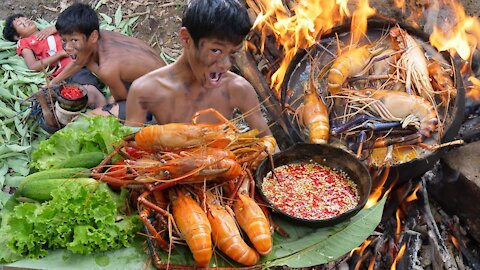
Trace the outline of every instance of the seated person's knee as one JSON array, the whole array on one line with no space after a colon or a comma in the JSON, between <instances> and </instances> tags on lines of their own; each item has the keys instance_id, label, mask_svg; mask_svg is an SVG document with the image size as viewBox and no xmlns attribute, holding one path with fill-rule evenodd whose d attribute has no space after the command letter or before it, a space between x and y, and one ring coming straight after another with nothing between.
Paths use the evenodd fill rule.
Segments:
<instances>
[{"instance_id":1,"label":"seated person's knee","mask_svg":"<svg viewBox=\"0 0 480 270\"><path fill-rule=\"evenodd\" d=\"M88 105L93 109L100 108L106 105L107 103L106 99L99 89L92 85L84 85L87 91L88 99Z\"/></svg>"}]
</instances>

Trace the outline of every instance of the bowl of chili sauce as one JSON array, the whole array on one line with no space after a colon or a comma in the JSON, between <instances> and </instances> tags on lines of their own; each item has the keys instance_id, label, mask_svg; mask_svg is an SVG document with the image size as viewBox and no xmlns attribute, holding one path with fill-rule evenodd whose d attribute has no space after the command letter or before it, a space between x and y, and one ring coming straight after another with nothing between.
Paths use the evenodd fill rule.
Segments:
<instances>
[{"instance_id":1,"label":"bowl of chili sauce","mask_svg":"<svg viewBox=\"0 0 480 270\"><path fill-rule=\"evenodd\" d=\"M56 98L59 103L60 107L65 110L74 112L83 110L86 106L88 102L88 98L87 91L83 86L76 84L63 84L55 87Z\"/></svg>"},{"instance_id":2,"label":"bowl of chili sauce","mask_svg":"<svg viewBox=\"0 0 480 270\"><path fill-rule=\"evenodd\" d=\"M255 173L256 187L262 197L269 205L274 213L294 223L314 227L328 227L349 219L361 210L367 201L372 187L372 179L366 166L352 154L342 149L330 145L318 144L299 143L272 156L272 163L269 158L262 161Z\"/></svg>"}]
</instances>

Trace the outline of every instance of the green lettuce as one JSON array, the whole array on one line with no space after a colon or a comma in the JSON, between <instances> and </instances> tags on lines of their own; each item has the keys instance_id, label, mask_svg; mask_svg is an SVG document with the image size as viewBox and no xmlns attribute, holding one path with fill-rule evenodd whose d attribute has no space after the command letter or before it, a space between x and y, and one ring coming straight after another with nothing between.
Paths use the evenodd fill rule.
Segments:
<instances>
[{"instance_id":1,"label":"green lettuce","mask_svg":"<svg viewBox=\"0 0 480 270\"><path fill-rule=\"evenodd\" d=\"M137 215L125 216L116 210L121 208L122 196L112 192L103 182L93 194L87 187L81 185L75 186L70 185L62 186L52 191L53 200L42 203L23 202L15 206L12 211L4 211L0 213L2 222L0 229L0 262L12 262L24 258L40 258L46 256L49 250L64 248L74 253L84 254L122 248L129 246L134 237L141 228L141 222Z\"/></svg>"},{"instance_id":2,"label":"green lettuce","mask_svg":"<svg viewBox=\"0 0 480 270\"><path fill-rule=\"evenodd\" d=\"M87 116L83 115L76 121L68 124L67 126L53 134L50 138L40 143L37 149L32 152L32 158L30 166L39 170L44 170L52 168L56 165L80 154L92 152L102 152L107 155L113 151L115 146L119 143L124 136L132 133L131 129L122 125L117 118L110 116Z\"/></svg>"}]
</instances>

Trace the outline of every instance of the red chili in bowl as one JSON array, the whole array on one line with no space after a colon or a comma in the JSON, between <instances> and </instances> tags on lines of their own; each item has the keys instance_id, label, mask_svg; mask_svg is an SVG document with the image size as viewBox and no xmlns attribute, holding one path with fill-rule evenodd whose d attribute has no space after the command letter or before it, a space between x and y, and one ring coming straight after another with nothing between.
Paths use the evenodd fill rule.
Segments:
<instances>
[{"instance_id":1,"label":"red chili in bowl","mask_svg":"<svg viewBox=\"0 0 480 270\"><path fill-rule=\"evenodd\" d=\"M358 205L359 197L356 185L345 173L317 163L291 163L291 164L280 166L274 169L277 178L271 172L263 179L262 189L265 195L277 208L290 215L299 218L313 220L320 220L335 217L349 210L354 208Z\"/></svg>"},{"instance_id":2,"label":"red chili in bowl","mask_svg":"<svg viewBox=\"0 0 480 270\"><path fill-rule=\"evenodd\" d=\"M62 96L68 99L73 100L83 97L83 92L77 87L73 86L69 86L63 85L63 86L60 92L61 96Z\"/></svg>"}]
</instances>

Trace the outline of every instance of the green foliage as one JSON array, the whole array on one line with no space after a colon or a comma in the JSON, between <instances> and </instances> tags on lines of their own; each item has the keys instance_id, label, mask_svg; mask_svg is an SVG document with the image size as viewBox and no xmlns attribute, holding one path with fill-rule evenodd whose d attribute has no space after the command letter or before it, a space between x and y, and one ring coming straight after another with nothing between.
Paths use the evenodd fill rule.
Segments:
<instances>
[{"instance_id":1,"label":"green foliage","mask_svg":"<svg viewBox=\"0 0 480 270\"><path fill-rule=\"evenodd\" d=\"M2 34L0 37L0 165L0 189L5 186L16 187L22 178L30 173L29 165L32 151L42 141L49 137L49 134L44 131L39 127L38 119L34 119L29 116L32 111L32 103L26 100L27 98L37 92L45 83L45 77L43 73L30 71L25 64L24 59L16 54L16 44L5 39ZM128 35L132 35L132 27L138 17L123 19L120 6L115 14L115 22L110 18L104 14L100 14L101 24L101 28L116 31ZM35 23L40 30L55 23L49 22L40 18ZM0 191L0 210L10 196ZM0 31L3 31L4 21L0 19ZM97 8L105 2L99 0Z\"/></svg>"},{"instance_id":2,"label":"green foliage","mask_svg":"<svg viewBox=\"0 0 480 270\"><path fill-rule=\"evenodd\" d=\"M0 231L0 262L11 262L23 258L40 258L46 256L49 250L64 248L74 253L87 254L125 247L129 246L133 238L140 228L141 223L137 215L131 216L121 216L117 210L119 200L118 195L110 191L105 184L101 184L93 193L90 188L80 185L68 185L60 186L51 193L53 199L42 204L25 202L14 207L13 211L1 211L2 224ZM121 217L122 221L116 221Z\"/></svg>"},{"instance_id":3,"label":"green foliage","mask_svg":"<svg viewBox=\"0 0 480 270\"><path fill-rule=\"evenodd\" d=\"M29 96L38 91L40 85L44 83L45 79L43 73L33 72L26 67L24 60L16 54L16 43L5 40L2 35L0 39L0 151L0 187L7 186L17 186L20 180L30 172L29 167L30 155L33 147L37 145L39 141L44 140L48 135L39 128L36 120L28 118L31 111L31 103L25 101ZM0 200L0 210L9 197L7 193L1 193ZM4 22L0 20L0 31L3 31Z\"/></svg>"},{"instance_id":4,"label":"green foliage","mask_svg":"<svg viewBox=\"0 0 480 270\"><path fill-rule=\"evenodd\" d=\"M106 155L113 152L114 148L121 140L125 136L131 133L131 129L122 125L117 118L110 116L83 116L74 122L68 124L67 126L53 134L50 138L39 143L38 147L33 151L32 155L31 166L39 170L44 170L54 168L59 164L66 164L67 162L74 165L74 167L84 167L91 168L99 163L103 158L92 160L97 163L90 167L90 161L85 161L82 156L87 153L102 153Z\"/></svg>"},{"instance_id":5,"label":"green foliage","mask_svg":"<svg viewBox=\"0 0 480 270\"><path fill-rule=\"evenodd\" d=\"M130 18L125 18L124 20L122 13L121 5L119 3L119 5L114 15L113 19L106 14L102 13L98 13L102 19L100 26L103 29L117 32L130 36L133 34L132 30L133 24L137 21L139 17L135 16ZM101 1L98 3L100 4L103 2Z\"/></svg>"},{"instance_id":6,"label":"green foliage","mask_svg":"<svg viewBox=\"0 0 480 270\"><path fill-rule=\"evenodd\" d=\"M291 235L287 238L274 234L274 244L272 253L268 257L263 257L259 263L265 270L280 265L291 267L309 267L322 264L339 258L361 244L374 230L380 221L384 207L385 199L368 209L363 209L349 221L344 222L333 227L317 229L301 226L275 218L276 222ZM36 268L65 269L67 265L69 269L90 269L99 268L94 256L68 255L65 251L51 252L46 258L38 260L30 260L24 259L8 266ZM126 248L101 254L109 258L108 269L145 269L144 263L148 258L143 249ZM194 261L188 248L177 244L170 255L163 251L159 250L159 254L163 262L169 262L173 264L194 265ZM223 254L215 253L209 266L222 267L234 267L239 265L225 259ZM128 260L124 259L128 253ZM0 255L2 250L0 244Z\"/></svg>"}]
</instances>

